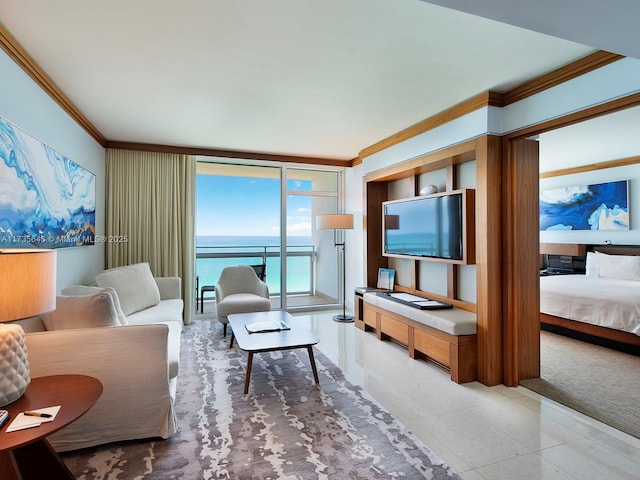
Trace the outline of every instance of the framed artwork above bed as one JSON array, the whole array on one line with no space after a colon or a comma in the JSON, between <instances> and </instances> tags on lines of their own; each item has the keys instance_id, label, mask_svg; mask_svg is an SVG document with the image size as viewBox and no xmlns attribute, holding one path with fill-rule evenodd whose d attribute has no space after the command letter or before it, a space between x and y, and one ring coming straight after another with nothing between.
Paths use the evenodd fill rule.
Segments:
<instances>
[{"instance_id":1,"label":"framed artwork above bed","mask_svg":"<svg viewBox=\"0 0 640 480\"><path fill-rule=\"evenodd\" d=\"M629 230L628 180L617 181L598 184L577 186L543 190L540 193L540 230Z\"/></svg>"}]
</instances>

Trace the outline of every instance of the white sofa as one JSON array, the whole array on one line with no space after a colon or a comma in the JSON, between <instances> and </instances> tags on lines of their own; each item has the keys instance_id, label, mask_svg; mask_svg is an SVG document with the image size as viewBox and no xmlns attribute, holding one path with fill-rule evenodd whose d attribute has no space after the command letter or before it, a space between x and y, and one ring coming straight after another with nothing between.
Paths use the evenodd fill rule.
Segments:
<instances>
[{"instance_id":1,"label":"white sofa","mask_svg":"<svg viewBox=\"0 0 640 480\"><path fill-rule=\"evenodd\" d=\"M103 392L94 407L78 420L47 438L56 451L65 451L118 441L158 437L167 438L177 429L174 404L179 366L181 333L183 324L183 302L181 298L181 279L176 277L152 278L152 288L146 279L146 287L140 287L139 278L113 289L107 286L89 287L81 286L65 288L58 299L56 311L48 315L20 321L26 333L26 343L32 378L60 374L85 374L99 379L103 385ZM127 289L136 292L155 288L157 302L131 313ZM131 274L130 267L150 276L147 263L109 270L118 282L120 273ZM92 302L88 308L74 306L88 301ZM102 283L100 273L96 278L98 285ZM136 295L136 302L145 294ZM116 308L120 300L122 309ZM83 319L89 326L82 326Z\"/></svg>"}]
</instances>

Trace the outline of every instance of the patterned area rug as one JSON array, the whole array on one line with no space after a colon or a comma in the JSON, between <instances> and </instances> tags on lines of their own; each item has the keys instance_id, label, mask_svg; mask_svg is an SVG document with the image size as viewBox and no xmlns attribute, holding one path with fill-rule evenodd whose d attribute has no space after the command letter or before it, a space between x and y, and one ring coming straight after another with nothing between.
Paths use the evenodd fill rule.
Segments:
<instances>
[{"instance_id":1,"label":"patterned area rug","mask_svg":"<svg viewBox=\"0 0 640 480\"><path fill-rule=\"evenodd\" d=\"M185 328L182 341L181 366L176 405L180 431L167 440L148 440L106 445L62 454L64 461L79 480L102 479L108 480L179 479L287 480L300 479L460 479L447 465L359 387L346 381L341 371L318 350L314 349L320 381L319 387L314 383L306 349L266 353L255 355L249 395L242 395L247 355L236 348L228 349L229 337L222 339L222 325L216 321L198 320Z\"/></svg>"}]
</instances>

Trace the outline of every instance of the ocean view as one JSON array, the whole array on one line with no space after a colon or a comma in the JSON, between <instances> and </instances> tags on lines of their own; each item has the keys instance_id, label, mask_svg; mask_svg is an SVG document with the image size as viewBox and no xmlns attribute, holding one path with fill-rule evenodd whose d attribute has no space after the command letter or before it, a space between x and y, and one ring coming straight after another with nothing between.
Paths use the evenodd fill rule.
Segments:
<instances>
[{"instance_id":1,"label":"ocean view","mask_svg":"<svg viewBox=\"0 0 640 480\"><path fill-rule=\"evenodd\" d=\"M266 281L271 294L279 294L281 278L280 271L280 236L196 236L196 252L197 256L196 269L200 286L207 285L215 285L223 268L227 266L244 264L248 265L261 264L266 256ZM310 292L312 284L312 255L313 249L311 237L306 236L288 237L287 288L288 293L301 293ZM213 258L201 258L204 254Z\"/></svg>"}]
</instances>

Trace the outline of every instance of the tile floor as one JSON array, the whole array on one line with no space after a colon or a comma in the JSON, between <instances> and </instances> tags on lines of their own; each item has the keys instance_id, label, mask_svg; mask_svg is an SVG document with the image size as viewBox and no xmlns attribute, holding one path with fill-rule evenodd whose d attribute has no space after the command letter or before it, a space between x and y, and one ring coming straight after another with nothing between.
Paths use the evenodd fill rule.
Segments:
<instances>
[{"instance_id":1,"label":"tile floor","mask_svg":"<svg viewBox=\"0 0 640 480\"><path fill-rule=\"evenodd\" d=\"M640 479L640 440L625 434L547 399L522 387L510 388L503 386L488 387L476 382L460 385L451 382L446 373L424 361L410 359L406 349L393 343L378 341L373 333L360 331L351 324L342 324L332 321L333 312L294 314L305 319L320 338L318 348L342 369L350 381L360 384L426 444L456 470L464 480L493 480L497 479L520 480L557 479L561 480Z\"/></svg>"}]
</instances>

